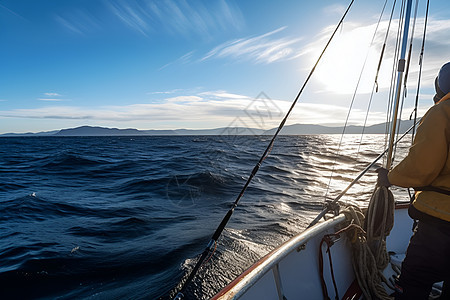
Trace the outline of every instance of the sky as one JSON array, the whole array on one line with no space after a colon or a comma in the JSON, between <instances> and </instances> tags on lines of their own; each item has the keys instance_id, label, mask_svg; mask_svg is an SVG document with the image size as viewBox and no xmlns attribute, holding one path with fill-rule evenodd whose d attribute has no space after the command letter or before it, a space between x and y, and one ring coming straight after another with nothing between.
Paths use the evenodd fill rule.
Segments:
<instances>
[{"instance_id":1,"label":"sky","mask_svg":"<svg viewBox=\"0 0 450 300\"><path fill-rule=\"evenodd\" d=\"M0 0L0 134L49 131L86 125L116 128L158 129L201 129L242 126L263 129L277 127L293 101L350 1L332 0L311 1L287 0L283 1L171 0L64 0ZM394 11L387 41L387 48L378 77L378 92L371 97L377 65L388 27L393 1L388 1L381 15L385 1L356 0L303 92L287 124L343 125L348 118L348 124L372 124L385 122L392 74L393 50L400 14L399 0ZM450 60L450 8L445 0L432 0L430 5L419 101L419 116L432 105L433 82L441 65ZM410 37L414 29L413 48L402 117L407 119L412 112L417 90L419 56L424 28L426 1L420 0L415 14L415 0L412 14L416 21L410 28Z\"/></svg>"}]
</instances>

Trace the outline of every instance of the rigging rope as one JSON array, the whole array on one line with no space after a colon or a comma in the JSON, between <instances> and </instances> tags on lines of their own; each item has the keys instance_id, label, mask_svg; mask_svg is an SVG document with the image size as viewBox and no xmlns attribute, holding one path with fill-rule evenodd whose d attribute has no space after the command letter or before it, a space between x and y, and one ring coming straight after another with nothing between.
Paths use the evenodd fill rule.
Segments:
<instances>
[{"instance_id":1,"label":"rigging rope","mask_svg":"<svg viewBox=\"0 0 450 300\"><path fill-rule=\"evenodd\" d=\"M368 209L365 215L363 229L365 230L358 233L357 242L352 244L354 267L356 277L366 299L392 299L387 293L382 284L387 282L382 273L382 271L388 266L389 258L386 248L386 238L389 234L393 226L394 216L394 208L395 204L392 192L386 187L376 187L376 188L370 200ZM402 45L398 63L398 68L396 98L393 110L389 149L387 160L386 168L390 168L392 161L393 148L396 147L394 143L397 118L400 98L404 99L405 96L401 94L401 86L404 69L406 45L410 19L411 5L412 1L408 1L402 9L405 13L403 30ZM361 218L354 218L351 222L356 222L361 223Z\"/></svg>"},{"instance_id":2,"label":"rigging rope","mask_svg":"<svg viewBox=\"0 0 450 300\"><path fill-rule=\"evenodd\" d=\"M374 82L371 93L366 112L361 139L359 145L363 144L362 143L362 137L365 131L366 126L373 98L374 93L374 89L377 94L379 89L378 78L384 56L385 51L387 43L387 39L388 39L391 26L394 12L396 3L396 0L394 0L391 11L388 24L386 31L382 48L380 54L380 56L375 77ZM387 139L385 142L385 149L386 147L387 143ZM360 148L359 147L358 150L358 154L360 150Z\"/></svg>"},{"instance_id":3,"label":"rigging rope","mask_svg":"<svg viewBox=\"0 0 450 300\"><path fill-rule=\"evenodd\" d=\"M427 0L426 12L425 16L424 27L423 36L420 55L419 56L419 68L418 83L415 101L414 114L414 123L418 122L417 121L417 112L419 96L420 91L421 79L423 63L424 51L425 45L425 41L427 26L428 18L429 4L429 0ZM412 142L414 139L415 133L415 129L414 127L412 134Z\"/></svg>"},{"instance_id":4,"label":"rigging rope","mask_svg":"<svg viewBox=\"0 0 450 300\"><path fill-rule=\"evenodd\" d=\"M378 77L381 65L386 47L388 35L389 35L390 29L392 22L394 10L395 10L396 0L394 0L391 12L387 29L381 52L377 69L377 72L375 78L376 92L378 92L378 87L379 89L378 82Z\"/></svg>"},{"instance_id":5,"label":"rigging rope","mask_svg":"<svg viewBox=\"0 0 450 300\"><path fill-rule=\"evenodd\" d=\"M398 26L397 31L395 48L394 53L393 65L392 65L390 85L388 101L388 107L387 111L388 113L386 117L386 125L385 132L388 133L389 131L389 124L392 124L393 120L393 112L395 96L395 80L394 80L396 72L396 66L395 62L397 62L400 55L401 47L400 49L401 37L401 31L403 22L403 18L405 11L406 0L402 0ZM386 134L385 139L385 147L387 147L389 140L389 136L390 135Z\"/></svg>"},{"instance_id":6,"label":"rigging rope","mask_svg":"<svg viewBox=\"0 0 450 300\"><path fill-rule=\"evenodd\" d=\"M408 56L406 63L406 68L404 77L403 92L401 98L401 102L399 115L400 115L399 121L397 125L397 137L400 133L400 128L402 120L401 118L404 106L405 100L407 96L407 83L412 54L413 42L417 17L418 5L418 0L416 0L414 18L413 20L409 47ZM393 157L395 157L397 149L397 147L395 147L393 153Z\"/></svg>"},{"instance_id":7,"label":"rigging rope","mask_svg":"<svg viewBox=\"0 0 450 300\"><path fill-rule=\"evenodd\" d=\"M417 17L418 5L418 0L416 0L414 18L413 25L411 33L410 43L408 55L407 64L405 75L404 86L404 97L408 96L407 95L407 83L410 65L412 52L413 42Z\"/></svg>"},{"instance_id":8,"label":"rigging rope","mask_svg":"<svg viewBox=\"0 0 450 300\"><path fill-rule=\"evenodd\" d=\"M217 241L231 217L235 209L250 183L258 171L262 163L269 154L274 144L275 140L288 118L299 99L316 68L339 28L342 24L346 16L355 1L351 0L351 1L332 34L306 79L285 116L279 126L266 149L257 164L256 164L238 196L225 216L214 233L210 241L203 252L186 280L183 284L181 289L173 299L180 300L184 298L184 293L186 288L191 282L202 265L204 261L215 245L216 245Z\"/></svg>"},{"instance_id":9,"label":"rigging rope","mask_svg":"<svg viewBox=\"0 0 450 300\"><path fill-rule=\"evenodd\" d=\"M351 112L356 96L362 77L363 73L365 69L370 50L370 49L374 42L383 14L388 0L386 0L383 7L371 40L370 44L366 53L365 59L361 69L357 83L353 94L349 108L347 114L342 133L339 140L338 147L333 163L333 167L329 178L329 182L326 190L325 197L324 196L326 202L332 178L335 169L337 157L339 156L345 132L346 131ZM358 147L357 156L359 155L359 149ZM363 131L362 136L364 132L364 126ZM357 159L354 160L357 161Z\"/></svg>"}]
</instances>

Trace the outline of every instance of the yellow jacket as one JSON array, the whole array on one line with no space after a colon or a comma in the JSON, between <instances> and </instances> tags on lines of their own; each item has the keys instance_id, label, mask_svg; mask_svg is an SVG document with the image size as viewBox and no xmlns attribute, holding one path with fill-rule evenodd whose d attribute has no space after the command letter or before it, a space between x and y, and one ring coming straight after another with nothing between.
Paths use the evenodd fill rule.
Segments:
<instances>
[{"instance_id":1,"label":"yellow jacket","mask_svg":"<svg viewBox=\"0 0 450 300\"><path fill-rule=\"evenodd\" d=\"M450 92L439 101L439 102L429 109L422 119L413 143L406 158L389 172L388 176L390 183L397 186L418 188L420 187L431 186L450 191L450 99ZM416 195L413 205L418 210L434 217L450 222L450 196L445 194L433 191L416 191Z\"/></svg>"}]
</instances>

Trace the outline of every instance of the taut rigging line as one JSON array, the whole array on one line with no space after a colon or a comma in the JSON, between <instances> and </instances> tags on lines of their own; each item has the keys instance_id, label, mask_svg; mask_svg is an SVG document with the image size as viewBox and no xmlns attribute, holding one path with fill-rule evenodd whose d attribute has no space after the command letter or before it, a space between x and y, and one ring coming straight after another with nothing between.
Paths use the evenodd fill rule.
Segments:
<instances>
[{"instance_id":1,"label":"taut rigging line","mask_svg":"<svg viewBox=\"0 0 450 300\"><path fill-rule=\"evenodd\" d=\"M354 2L354 0L352 0L340 20L328 41L306 79L285 116L281 122L278 128L257 164L255 166L238 196L214 233L210 241L203 252L181 289L175 297L174 300L180 300L184 298L184 293L186 288L193 279L206 258L215 247L220 236L228 222L251 181L258 171L262 163L268 156L273 146L275 140L288 118L299 99L302 93L313 74L317 66L335 35L341 25Z\"/></svg>"}]
</instances>

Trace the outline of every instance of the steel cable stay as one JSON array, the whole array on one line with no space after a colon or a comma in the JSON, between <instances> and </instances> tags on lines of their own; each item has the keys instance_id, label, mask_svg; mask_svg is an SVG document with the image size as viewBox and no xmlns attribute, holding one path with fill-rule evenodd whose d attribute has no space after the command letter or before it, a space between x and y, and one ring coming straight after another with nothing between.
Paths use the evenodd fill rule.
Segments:
<instances>
[{"instance_id":1,"label":"steel cable stay","mask_svg":"<svg viewBox=\"0 0 450 300\"><path fill-rule=\"evenodd\" d=\"M424 26L422 38L421 48L419 56L419 68L417 84L414 107L413 111L408 119L413 119L413 124L418 124L417 117L418 109L418 105L420 90L422 73L424 53L426 37L426 33L428 20L429 0L427 2L424 22ZM409 197L413 202L414 196L414 192L409 188L407 189ZM414 127L412 131L411 138L411 145L414 141L416 127ZM416 3L416 14L417 12L418 3ZM412 39L411 42L412 45Z\"/></svg>"},{"instance_id":2,"label":"steel cable stay","mask_svg":"<svg viewBox=\"0 0 450 300\"><path fill-rule=\"evenodd\" d=\"M399 121L397 125L397 137L400 133L400 128L402 120L401 116L402 116L405 100L407 96L407 83L409 72L411 60L413 45L414 35L417 18L418 4L419 6L418 0L416 0L415 5L415 11L413 20L409 47L408 56L406 61L406 65L403 86L403 92L401 98L401 102L399 115L400 115ZM392 156L395 157L396 155L397 147L395 147Z\"/></svg>"},{"instance_id":3,"label":"steel cable stay","mask_svg":"<svg viewBox=\"0 0 450 300\"><path fill-rule=\"evenodd\" d=\"M415 29L417 17L417 13L419 4L419 0L416 0L415 6L415 10L413 24L413 28L412 26L410 41L408 55L407 64L405 73L404 86L404 97L408 96L407 95L407 83L409 72L410 65L412 53L413 44Z\"/></svg>"},{"instance_id":4,"label":"steel cable stay","mask_svg":"<svg viewBox=\"0 0 450 300\"><path fill-rule=\"evenodd\" d=\"M389 19L388 25L385 36L378 64L377 71L375 78L375 83L374 83L376 87L376 91L377 93L379 88L378 79L379 73L383 59L386 48L387 40L389 35L390 29L392 23L393 15L395 10L396 0L394 0L391 11Z\"/></svg>"},{"instance_id":5,"label":"steel cable stay","mask_svg":"<svg viewBox=\"0 0 450 300\"><path fill-rule=\"evenodd\" d=\"M379 26L385 10L388 0L386 0L384 4L381 12L369 46L367 51L365 57L354 91L352 97L347 113L346 120L345 120L341 136L339 141L337 150L334 158L332 171L329 177L329 181L327 187L324 198L327 202L327 198L331 184L332 178L335 170L337 157L339 156L344 136L347 128L351 113L356 97L361 81L364 70L365 70L370 51L370 49L373 45L378 31ZM364 133L365 123L363 127L362 136ZM359 156L359 152L360 148L358 148L357 157ZM357 158L354 160L357 161ZM373 89L372 92L373 95Z\"/></svg>"},{"instance_id":6,"label":"steel cable stay","mask_svg":"<svg viewBox=\"0 0 450 300\"><path fill-rule=\"evenodd\" d=\"M367 108L363 127L363 131L361 135L361 139L359 143L359 147L360 146L362 142L362 138L364 134L372 102L374 93L374 89L377 94L379 90L379 86L378 79L381 67L382 62L383 62L385 50L386 50L387 40L389 36L390 30L392 24L393 16L395 10L396 0L394 0L391 11L388 24L385 35L383 43L377 68L375 78L372 89ZM387 139L385 142L385 148L387 144ZM360 149L358 147L358 154Z\"/></svg>"},{"instance_id":7,"label":"steel cable stay","mask_svg":"<svg viewBox=\"0 0 450 300\"><path fill-rule=\"evenodd\" d=\"M367 108L357 154L359 154L360 148L367 123L369 113L374 93L374 92L378 92L379 88L378 78L386 47L394 12L395 10L396 0L394 0L391 11L388 24L385 35L383 45L381 49L378 65ZM340 150L343 138L348 122L350 114L354 101L366 63L369 54L367 53L352 99L338 147L337 154L338 156ZM405 9L406 1L403 0L400 13L398 34L397 35L396 52L398 57L400 51L399 42L401 37L399 33L400 33L403 16L406 10ZM384 5L379 19L371 42L371 47L374 41L387 1L386 1ZM326 202L334 170L334 166L331 174L325 196L325 200ZM413 30L412 31L414 34L417 12L418 0L416 0L416 7ZM393 96L393 85L391 85L390 94L389 98L392 99ZM411 54L413 36L412 35L410 50L408 60L409 61ZM392 111L393 99L388 103L391 108L387 111ZM390 120L391 116L387 116L386 126L391 122ZM388 135L386 135L385 148L387 148L387 141ZM408 132L415 129L415 125L406 132ZM328 203L334 205L336 201L329 201ZM400 130L400 121L396 129ZM397 130L397 138L401 134ZM395 69L395 62L393 65L393 73ZM391 81L392 83L394 81L392 76ZM386 132L388 131L387 126L386 128ZM405 80L407 76L405 73ZM403 101L401 106L403 108ZM415 120L414 124L417 125ZM409 70L408 66L407 70Z\"/></svg>"},{"instance_id":8,"label":"steel cable stay","mask_svg":"<svg viewBox=\"0 0 450 300\"><path fill-rule=\"evenodd\" d=\"M399 114L400 118L398 119L397 130L396 128L397 136L400 134L400 127L402 120L401 115L402 117L406 96L407 98L407 85L409 72L409 68L411 64L412 49L413 49L414 34L416 26L417 16L417 12L419 5L419 0L416 0L415 8L414 17L412 24L411 34L408 53L405 64L406 64L405 69L405 73L403 83L403 93L401 94L401 98L399 108L400 109ZM397 147L394 147L392 155L393 159L396 155L397 149Z\"/></svg>"},{"instance_id":9,"label":"steel cable stay","mask_svg":"<svg viewBox=\"0 0 450 300\"><path fill-rule=\"evenodd\" d=\"M402 12L401 19L404 20L404 27L399 23L399 29L398 39L399 42L401 39L401 44L398 60L394 60L394 66L397 70L394 70L397 74L395 89L395 94L396 95L392 94L395 99L391 112L391 118L389 134L389 151L387 156L386 169L390 169L392 162L394 150L394 144L397 126L398 115L400 104L400 100L402 97L401 89L402 91L402 83L404 79L405 74L405 70L406 60L405 60L408 37L410 22L411 11L412 1L408 0L402 8Z\"/></svg>"},{"instance_id":10,"label":"steel cable stay","mask_svg":"<svg viewBox=\"0 0 450 300\"><path fill-rule=\"evenodd\" d=\"M395 63L399 61L400 52L401 50L400 46L401 42L401 35L402 29L403 19L405 12L406 0L402 0L397 30L395 47L392 67L391 74L389 94L387 107L386 124L385 131L386 133L390 132L390 124L392 124L393 118L394 104L396 95L395 94L395 78L397 71L397 67ZM385 134L385 147L388 147L389 141L389 134Z\"/></svg>"},{"instance_id":11,"label":"steel cable stay","mask_svg":"<svg viewBox=\"0 0 450 300\"><path fill-rule=\"evenodd\" d=\"M381 284L387 281L382 272L388 264L389 258L387 251L387 239L393 226L394 211L395 201L392 192L385 186L377 186L369 202L368 210L365 215L364 229L367 233L359 240L358 247L353 248L353 259L360 259L359 268L355 269L355 273L365 298L370 299L391 299L391 298ZM395 138L399 113L400 99L404 100L404 92L402 95L402 83L406 76L405 71L406 60L405 59L411 14L412 0L408 0L405 7L401 8L405 13L402 17L404 19L402 31L403 35L398 35L399 40L401 39L401 45L396 72L397 72L395 99L392 112L392 121L390 125L388 154L385 169L389 170L392 164L394 151L396 147ZM398 61L394 60L394 65Z\"/></svg>"},{"instance_id":12,"label":"steel cable stay","mask_svg":"<svg viewBox=\"0 0 450 300\"><path fill-rule=\"evenodd\" d=\"M422 71L423 65L424 52L425 46L426 34L428 19L429 4L429 0L427 0L426 12L425 16L424 25L423 35L421 49L419 56L419 70L417 88L415 100L415 104L413 114L414 112L414 123L418 122L417 121L417 112L419 97L421 82ZM414 139L415 133L415 129L414 127L412 134L412 142Z\"/></svg>"},{"instance_id":13,"label":"steel cable stay","mask_svg":"<svg viewBox=\"0 0 450 300\"><path fill-rule=\"evenodd\" d=\"M355 0L351 0L351 1L337 25L311 70L285 116L282 120L265 151L253 169L250 175L236 199L214 233L211 239L184 283L183 282L182 287L173 299L178 300L184 299L184 295L186 288L192 281L207 257L208 257L215 247L220 236L225 228L240 200L241 199L250 183L258 171L261 165L270 153L271 150L277 137L295 106L317 67L327 49L334 37L336 33L343 23L343 22Z\"/></svg>"}]
</instances>

